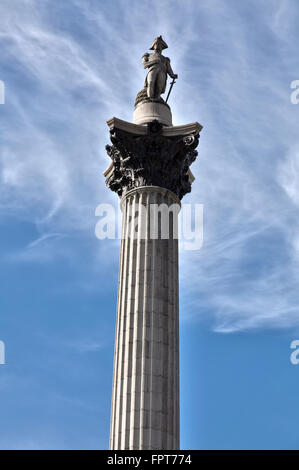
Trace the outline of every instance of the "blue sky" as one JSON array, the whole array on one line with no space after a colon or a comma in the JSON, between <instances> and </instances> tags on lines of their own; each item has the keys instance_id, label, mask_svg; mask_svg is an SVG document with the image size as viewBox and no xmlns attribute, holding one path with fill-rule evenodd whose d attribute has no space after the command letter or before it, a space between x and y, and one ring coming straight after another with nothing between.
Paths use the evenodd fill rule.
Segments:
<instances>
[{"instance_id":1,"label":"blue sky","mask_svg":"<svg viewBox=\"0 0 299 470\"><path fill-rule=\"evenodd\" d=\"M297 0L200 0L103 1L97 0L2 0L0 4L0 78L5 84L5 105L0 105L1 133L0 160L0 287L0 338L6 345L6 365L0 365L0 449L83 449L108 447L119 248L118 240L98 241L94 234L96 222L95 207L102 202L118 205L117 196L106 189L102 173L110 162L104 148L110 139L106 122L112 115L131 122L135 95L142 88L144 79L141 56L161 33L167 42L174 72L180 74L170 99L175 125L198 121L203 125L198 158L191 168L196 178L192 192L183 201L204 204L204 244L198 252L180 251L181 384L181 447L200 449L299 449L298 423L299 417L299 368L290 363L290 342L299 338L299 180L298 105L290 104L291 82L299 79L298 39L299 4Z\"/></svg>"}]
</instances>

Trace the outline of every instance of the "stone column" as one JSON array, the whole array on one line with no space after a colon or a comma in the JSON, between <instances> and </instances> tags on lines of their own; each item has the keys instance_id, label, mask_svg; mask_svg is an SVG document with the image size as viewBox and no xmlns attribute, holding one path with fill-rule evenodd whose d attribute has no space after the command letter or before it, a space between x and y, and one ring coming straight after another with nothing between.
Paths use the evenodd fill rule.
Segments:
<instances>
[{"instance_id":1,"label":"stone column","mask_svg":"<svg viewBox=\"0 0 299 470\"><path fill-rule=\"evenodd\" d=\"M178 243L176 231L180 200L191 188L193 177L189 167L197 155L196 148L201 127L198 123L174 127L165 127L155 120L147 125L136 125L113 118L108 121L113 146L105 146L112 162L104 174L107 186L121 197L123 220L119 279L111 420L110 449L179 449L180 441L179 418L179 315L178 292ZM151 211L154 207L162 210L162 215L157 218L157 212ZM169 234L163 230L169 226ZM172 211L164 210L171 207Z\"/></svg>"},{"instance_id":2,"label":"stone column","mask_svg":"<svg viewBox=\"0 0 299 470\"><path fill-rule=\"evenodd\" d=\"M128 192L122 200L123 216L123 236L121 248L115 351L110 445L111 449L179 449L179 320L178 297L178 243L176 231L178 213L180 202L176 195L169 191L158 187L142 187ZM169 238L162 239L167 233L162 234L161 225L167 230L169 227ZM161 216L154 212L157 207L163 207ZM152 239L155 229L158 239Z\"/></svg>"}]
</instances>

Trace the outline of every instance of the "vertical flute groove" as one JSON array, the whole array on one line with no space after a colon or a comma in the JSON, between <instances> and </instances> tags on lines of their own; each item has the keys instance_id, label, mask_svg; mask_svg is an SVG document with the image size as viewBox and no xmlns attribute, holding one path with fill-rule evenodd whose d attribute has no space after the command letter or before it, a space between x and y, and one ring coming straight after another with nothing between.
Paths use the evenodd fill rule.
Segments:
<instances>
[{"instance_id":1,"label":"vertical flute groove","mask_svg":"<svg viewBox=\"0 0 299 470\"><path fill-rule=\"evenodd\" d=\"M162 216L171 219L169 239L162 239L162 224L166 222L161 215L161 220L150 219L150 204L165 204L170 207L176 197L163 188L144 187L130 192L123 200L123 220L119 280L118 309L116 326L110 445L111 449L177 449L179 441L178 428L179 419L178 380L178 320L177 273L178 269L177 244L173 237L173 220L177 214ZM151 231L158 222L158 239L150 238ZM134 222L135 212L138 218Z\"/></svg>"}]
</instances>

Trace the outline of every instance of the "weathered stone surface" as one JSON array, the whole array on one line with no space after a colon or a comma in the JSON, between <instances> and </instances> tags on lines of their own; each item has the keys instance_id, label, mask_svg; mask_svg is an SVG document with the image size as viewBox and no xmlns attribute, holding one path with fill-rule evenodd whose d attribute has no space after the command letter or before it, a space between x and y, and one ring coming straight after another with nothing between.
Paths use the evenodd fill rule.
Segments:
<instances>
[{"instance_id":1,"label":"weathered stone surface","mask_svg":"<svg viewBox=\"0 0 299 470\"><path fill-rule=\"evenodd\" d=\"M179 310L178 287L178 241L174 236L174 225L178 222L172 217L170 221L171 228L169 239L161 239L161 229L158 239L150 239L151 227L150 208L152 204L165 204L170 208L174 203L179 204L178 198L168 190L153 186L134 189L126 194L121 201L123 216L123 225L120 264L113 384L110 443L110 449L180 449L179 412ZM142 206L146 207L147 218L138 224L134 236L130 222L132 217Z\"/></svg>"},{"instance_id":2,"label":"weathered stone surface","mask_svg":"<svg viewBox=\"0 0 299 470\"><path fill-rule=\"evenodd\" d=\"M147 88L145 87L137 93L134 105L136 109L139 103L144 102L155 102L162 103L169 107L170 110L170 108L168 104L167 104L161 96L160 97L156 99L152 99L148 97L147 92Z\"/></svg>"},{"instance_id":3,"label":"weathered stone surface","mask_svg":"<svg viewBox=\"0 0 299 470\"><path fill-rule=\"evenodd\" d=\"M151 122L156 120L162 124L168 126L172 126L172 114L170 108L167 104L148 100L149 101L144 101L135 107L133 118L133 122L136 124L143 124Z\"/></svg>"},{"instance_id":4,"label":"weathered stone surface","mask_svg":"<svg viewBox=\"0 0 299 470\"><path fill-rule=\"evenodd\" d=\"M176 194L180 199L187 193L191 191L192 177L190 177L189 167L197 157L197 147L201 126L196 122L197 126L191 125L165 128L157 121L152 121L146 126L139 126L128 123L126 127L123 120L121 125L116 121L110 125L108 121L112 146L107 145L106 150L112 161L112 165L105 173L107 186L121 196L130 190L142 186L158 186L168 189ZM177 135L177 131L182 132Z\"/></svg>"},{"instance_id":5,"label":"weathered stone surface","mask_svg":"<svg viewBox=\"0 0 299 470\"><path fill-rule=\"evenodd\" d=\"M141 125L137 125L131 122L125 121L115 117L113 117L107 120L107 124L111 132L112 131L117 128L118 129L123 130L136 135L148 135L148 130L147 126ZM162 135L166 137L182 136L186 136L190 134L195 134L200 133L203 127L197 122L192 122L192 123L176 126L169 127L165 126L162 127Z\"/></svg>"}]
</instances>

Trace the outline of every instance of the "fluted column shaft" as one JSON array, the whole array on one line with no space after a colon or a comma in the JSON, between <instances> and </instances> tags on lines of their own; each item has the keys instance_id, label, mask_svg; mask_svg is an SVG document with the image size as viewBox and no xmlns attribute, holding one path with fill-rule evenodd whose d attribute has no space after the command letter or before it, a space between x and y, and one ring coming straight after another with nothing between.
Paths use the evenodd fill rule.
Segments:
<instances>
[{"instance_id":1,"label":"fluted column shaft","mask_svg":"<svg viewBox=\"0 0 299 470\"><path fill-rule=\"evenodd\" d=\"M180 202L176 195L169 190L152 186L146 186L129 191L121 200L123 214L122 237L120 260L118 300L114 364L110 442L110 449L179 449L179 314L178 291L178 242L176 234L177 219ZM152 216L151 207L162 205L175 209L164 213L158 218ZM169 223L169 236L163 240L163 224ZM158 239L152 238L156 228Z\"/></svg>"}]
</instances>

